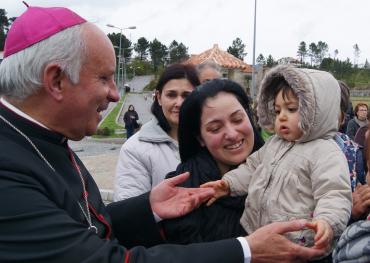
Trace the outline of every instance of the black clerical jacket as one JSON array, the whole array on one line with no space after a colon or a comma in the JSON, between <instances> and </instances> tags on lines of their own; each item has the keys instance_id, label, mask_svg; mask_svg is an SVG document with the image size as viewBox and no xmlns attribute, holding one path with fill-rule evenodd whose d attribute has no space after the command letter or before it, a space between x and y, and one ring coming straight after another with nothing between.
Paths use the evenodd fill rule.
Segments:
<instances>
[{"instance_id":1,"label":"black clerical jacket","mask_svg":"<svg viewBox=\"0 0 370 263\"><path fill-rule=\"evenodd\" d=\"M132 262L153 263L180 262L205 263L218 262L243 263L243 256L240 243L235 239L185 246L165 245L153 246L163 242L159 231L153 217L149 202L149 194L112 204L107 208L103 205L98 188L93 179L77 156L68 148L67 139L60 134L50 131L19 116L0 103L0 115L8 121L28 137L55 170L54 172L25 138L0 119L0 262L55 263L80 263L84 262L95 263L115 262L125 263ZM80 177L71 162L72 156L75 158L85 181L92 222L98 229L98 234L93 230L88 230L88 224L78 202L84 207L83 190Z\"/></svg>"}]
</instances>

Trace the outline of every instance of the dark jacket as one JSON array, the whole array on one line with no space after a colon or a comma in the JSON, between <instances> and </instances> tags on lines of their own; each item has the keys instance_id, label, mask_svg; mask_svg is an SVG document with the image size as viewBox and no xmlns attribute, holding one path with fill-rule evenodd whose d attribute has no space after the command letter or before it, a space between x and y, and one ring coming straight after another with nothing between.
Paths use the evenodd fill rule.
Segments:
<instances>
[{"instance_id":1,"label":"dark jacket","mask_svg":"<svg viewBox=\"0 0 370 263\"><path fill-rule=\"evenodd\" d=\"M124 119L125 127L126 129L131 128L138 128L138 125L137 120L139 119L138 116L137 112L134 110L130 111L129 109L124 115Z\"/></svg>"},{"instance_id":2,"label":"dark jacket","mask_svg":"<svg viewBox=\"0 0 370 263\"><path fill-rule=\"evenodd\" d=\"M164 220L162 224L166 240L171 243L186 244L196 242L213 241L233 237L245 236L246 234L239 222L241 216L244 209L244 204L246 196L238 197L228 197L230 196L219 199L209 207L203 205L191 213L183 217L169 220ZM199 187L200 185L210 181L220 180L221 176L215 161L211 156L208 151L204 150L194 157L183 163L178 166L176 171L168 175L169 178L184 172L189 171L191 175L187 181L182 185L185 187Z\"/></svg>"},{"instance_id":3,"label":"dark jacket","mask_svg":"<svg viewBox=\"0 0 370 263\"><path fill-rule=\"evenodd\" d=\"M214 243L198 244L185 247L166 245L145 249L162 242L161 238L150 207L148 194L115 203L106 208L101 199L98 187L91 176L77 156L68 149L67 140L62 135L43 128L15 114L0 103L0 115L25 134L54 168L55 172L46 164L27 140L0 118L0 259L2 263L14 262L43 263L88 263L105 263L112 262L149 263L192 262L197 263L228 262L243 263L243 253L239 242L235 238ZM82 185L78 174L70 159L71 154L74 156L85 180L92 221L98 229L98 234L88 228L86 220L77 202L82 202ZM124 246L133 248L128 250Z\"/></svg>"}]
</instances>

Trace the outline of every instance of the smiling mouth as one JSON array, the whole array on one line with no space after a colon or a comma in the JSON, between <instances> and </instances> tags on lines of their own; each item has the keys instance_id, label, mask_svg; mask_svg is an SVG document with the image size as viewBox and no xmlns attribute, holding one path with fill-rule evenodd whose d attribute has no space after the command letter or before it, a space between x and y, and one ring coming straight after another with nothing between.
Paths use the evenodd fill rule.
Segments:
<instances>
[{"instance_id":1,"label":"smiling mouth","mask_svg":"<svg viewBox=\"0 0 370 263\"><path fill-rule=\"evenodd\" d=\"M228 150L232 150L240 148L243 144L244 143L244 139L242 139L242 140L237 143L236 143L232 145L225 146L226 149Z\"/></svg>"}]
</instances>

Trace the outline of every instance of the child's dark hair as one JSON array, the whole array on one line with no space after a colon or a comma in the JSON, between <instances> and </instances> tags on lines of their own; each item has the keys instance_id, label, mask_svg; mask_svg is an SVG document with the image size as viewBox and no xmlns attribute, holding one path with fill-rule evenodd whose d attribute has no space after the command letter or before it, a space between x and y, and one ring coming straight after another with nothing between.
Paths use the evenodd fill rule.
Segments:
<instances>
[{"instance_id":1,"label":"child's dark hair","mask_svg":"<svg viewBox=\"0 0 370 263\"><path fill-rule=\"evenodd\" d=\"M272 87L276 87L274 90L273 94L273 98L277 98L276 97L281 90L283 99L289 98L290 93L295 95L295 93L293 90L284 78L276 78L271 84Z\"/></svg>"}]
</instances>

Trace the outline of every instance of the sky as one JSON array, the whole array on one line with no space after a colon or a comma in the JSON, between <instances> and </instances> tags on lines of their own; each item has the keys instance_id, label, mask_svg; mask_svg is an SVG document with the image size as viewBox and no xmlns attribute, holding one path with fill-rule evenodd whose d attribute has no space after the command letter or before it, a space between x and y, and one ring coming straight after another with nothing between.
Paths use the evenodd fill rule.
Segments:
<instances>
[{"instance_id":1,"label":"sky","mask_svg":"<svg viewBox=\"0 0 370 263\"><path fill-rule=\"evenodd\" d=\"M246 47L247 56L243 60L251 65L253 58L254 14L254 0L106 0L25 0L31 6L41 6L45 7L58 6L68 7L89 21L95 23L106 33L119 32L119 30L107 27L106 24L112 24L120 28L136 26L135 30L124 29L123 34L134 42L141 37L145 37L149 42L156 38L167 46L174 40L181 42L188 47L189 54L198 54L218 44L221 49L226 51L234 39L241 38ZM329 45L329 55L333 58L335 48L339 51L337 58L344 60L348 57L353 63L354 55L353 44L358 44L360 51L359 64L364 63L366 58L370 61L370 0L257 0L256 31L256 40L255 57L262 53L266 58L270 53L275 60L284 57L297 57L298 46L301 41L305 41L307 46L313 42L324 41ZM0 8L5 9L8 17L19 16L26 8L20 0L0 0Z\"/></svg>"}]
</instances>

